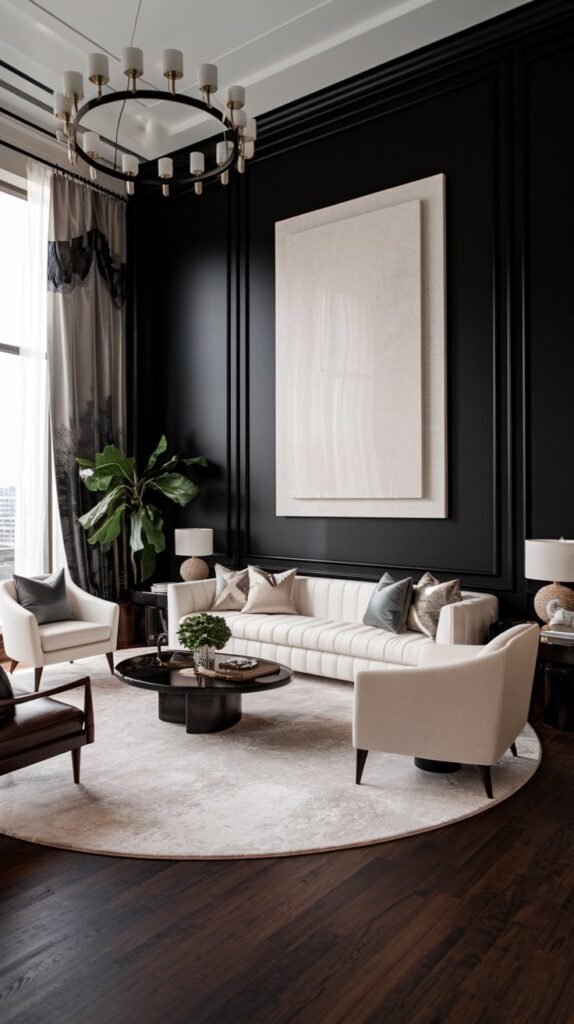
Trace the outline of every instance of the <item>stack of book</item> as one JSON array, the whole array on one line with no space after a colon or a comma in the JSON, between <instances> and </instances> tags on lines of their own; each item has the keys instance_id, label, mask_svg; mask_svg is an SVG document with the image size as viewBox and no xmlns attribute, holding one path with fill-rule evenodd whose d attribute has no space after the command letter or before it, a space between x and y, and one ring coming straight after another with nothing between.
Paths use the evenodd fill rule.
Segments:
<instances>
[{"instance_id":1,"label":"stack of book","mask_svg":"<svg viewBox=\"0 0 574 1024\"><path fill-rule=\"evenodd\" d=\"M160 594L167 594L167 590L168 584L167 582L158 582L156 583L152 583L151 588L151 593Z\"/></svg>"}]
</instances>

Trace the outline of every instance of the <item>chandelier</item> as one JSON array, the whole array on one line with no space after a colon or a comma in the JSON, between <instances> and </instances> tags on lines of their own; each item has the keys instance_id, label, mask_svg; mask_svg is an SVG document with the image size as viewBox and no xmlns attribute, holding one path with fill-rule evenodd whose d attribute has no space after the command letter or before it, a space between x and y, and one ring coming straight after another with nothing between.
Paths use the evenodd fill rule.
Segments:
<instances>
[{"instance_id":1,"label":"chandelier","mask_svg":"<svg viewBox=\"0 0 574 1024\"><path fill-rule=\"evenodd\" d=\"M176 92L175 84L183 75L183 53L174 49L164 50L162 56L163 76L168 80L168 90L137 89L137 80L143 76L143 51L130 46L122 51L122 69L129 82L126 90L103 94L102 89L109 81L108 57L100 52L88 55L88 79L97 87L96 95L81 105L84 98L83 75L76 71L66 71L63 76L63 92L54 94L54 114L63 127L57 137L67 145L70 164L75 165L78 155L89 165L90 177L95 181L99 172L125 182L127 195L135 195L135 180L144 185L161 185L163 196L170 195L170 182L177 184L193 184L195 193L201 195L204 182L219 178L222 184L228 185L230 171L234 166L239 173L245 173L246 161L253 157L257 130L255 119L247 116L245 109L245 89L237 84L228 88L224 107L215 106L214 100L218 87L217 67L213 64L201 64L198 73L198 83L201 99ZM113 166L103 161L101 137L94 131L79 129L90 111L102 109L112 104L122 104L118 120L118 129L125 103L143 100L164 101L194 108L216 120L221 127L223 136L216 146L214 166L207 166L204 152L197 150L189 152L189 170L175 171L172 157L164 156L157 160L157 173L153 172L153 162L147 161L142 175L138 157L130 153L121 153L121 171L114 156Z\"/></svg>"}]
</instances>

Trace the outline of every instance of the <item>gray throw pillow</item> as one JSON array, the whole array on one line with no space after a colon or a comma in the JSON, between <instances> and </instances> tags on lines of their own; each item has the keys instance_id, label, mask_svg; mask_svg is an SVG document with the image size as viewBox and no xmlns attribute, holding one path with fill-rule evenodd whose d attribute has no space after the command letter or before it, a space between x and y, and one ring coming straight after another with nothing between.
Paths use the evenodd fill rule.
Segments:
<instances>
[{"instance_id":1,"label":"gray throw pillow","mask_svg":"<svg viewBox=\"0 0 574 1024\"><path fill-rule=\"evenodd\" d=\"M0 700L11 699L14 695L13 690L8 675L0 665ZM10 721L14 718L15 712L14 706L0 706L0 724Z\"/></svg>"},{"instance_id":2,"label":"gray throw pillow","mask_svg":"<svg viewBox=\"0 0 574 1024\"><path fill-rule=\"evenodd\" d=\"M35 615L38 624L75 619L75 616L68 602L66 591L65 573L63 569L42 580L28 578L14 574L13 578L16 589L19 604Z\"/></svg>"},{"instance_id":3,"label":"gray throw pillow","mask_svg":"<svg viewBox=\"0 0 574 1024\"><path fill-rule=\"evenodd\" d=\"M408 629L423 633L434 639L436 635L441 610L444 605L460 602L462 598L460 580L456 579L440 583L431 573L426 572L414 588L412 603L408 617Z\"/></svg>"},{"instance_id":4,"label":"gray throw pillow","mask_svg":"<svg viewBox=\"0 0 574 1024\"><path fill-rule=\"evenodd\" d=\"M376 627L394 633L404 632L406 626L413 588L413 581L411 577L397 581L389 573L385 573L377 584L371 597L363 619L364 624Z\"/></svg>"}]
</instances>

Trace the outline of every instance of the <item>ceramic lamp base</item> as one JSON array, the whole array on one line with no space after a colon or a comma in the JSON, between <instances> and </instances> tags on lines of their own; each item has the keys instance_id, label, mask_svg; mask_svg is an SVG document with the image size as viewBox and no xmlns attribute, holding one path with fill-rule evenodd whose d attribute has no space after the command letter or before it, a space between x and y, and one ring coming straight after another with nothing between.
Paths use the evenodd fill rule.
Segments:
<instances>
[{"instance_id":1,"label":"ceramic lamp base","mask_svg":"<svg viewBox=\"0 0 574 1024\"><path fill-rule=\"evenodd\" d=\"M568 587L556 582L543 587L538 591L534 599L534 606L537 616L547 624L552 616L548 613L547 608L549 601L558 600L563 608L570 611L574 611L574 591Z\"/></svg>"},{"instance_id":2,"label":"ceramic lamp base","mask_svg":"<svg viewBox=\"0 0 574 1024\"><path fill-rule=\"evenodd\" d=\"M207 578L209 574L209 566L204 560L194 556L185 560L180 567L180 575L184 581L199 581Z\"/></svg>"}]
</instances>

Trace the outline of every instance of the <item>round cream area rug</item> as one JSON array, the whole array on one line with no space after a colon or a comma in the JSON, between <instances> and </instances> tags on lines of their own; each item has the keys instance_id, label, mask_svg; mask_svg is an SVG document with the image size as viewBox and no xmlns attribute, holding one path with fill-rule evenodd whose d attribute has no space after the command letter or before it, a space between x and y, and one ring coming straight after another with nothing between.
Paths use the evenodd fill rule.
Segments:
<instances>
[{"instance_id":1,"label":"round cream area rug","mask_svg":"<svg viewBox=\"0 0 574 1024\"><path fill-rule=\"evenodd\" d=\"M532 777L542 754L536 734L528 725L517 741L518 758L508 752L492 770L495 800L487 800L477 770L468 766L451 775L430 774L414 767L413 758L370 752L360 787L354 783L355 755L351 740L352 684L299 675L286 688L243 695L243 719L230 730L208 735L188 735L183 726L158 721L156 693L131 687L109 675L104 656L69 665L58 665L44 670L42 689L87 674L92 678L95 713L95 743L82 749L81 785L74 785L69 752L0 778L0 831L13 837L51 846L98 854L167 859L197 859L282 856L371 844L435 828L487 810L513 794ZM33 690L32 670L20 670L13 676L14 688ZM81 691L72 691L61 698L81 706ZM135 654L125 650L117 659Z\"/></svg>"}]
</instances>

